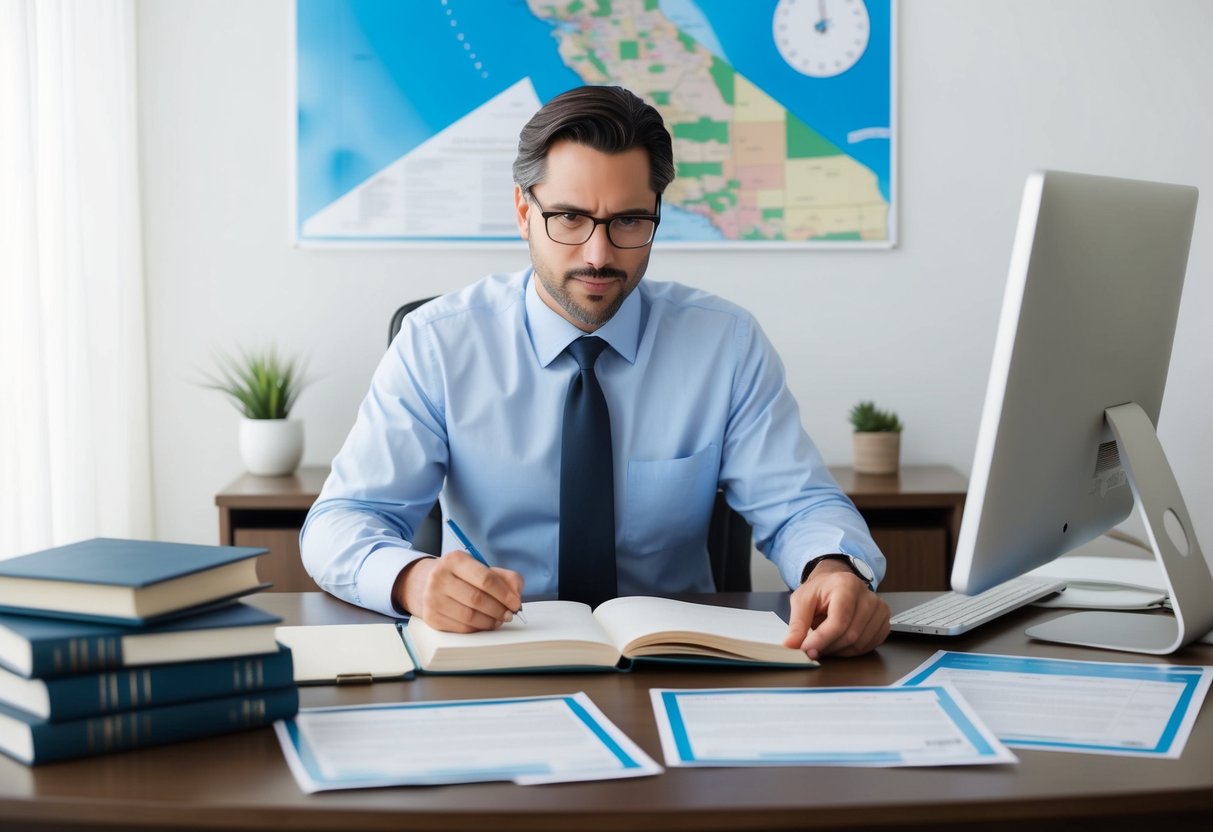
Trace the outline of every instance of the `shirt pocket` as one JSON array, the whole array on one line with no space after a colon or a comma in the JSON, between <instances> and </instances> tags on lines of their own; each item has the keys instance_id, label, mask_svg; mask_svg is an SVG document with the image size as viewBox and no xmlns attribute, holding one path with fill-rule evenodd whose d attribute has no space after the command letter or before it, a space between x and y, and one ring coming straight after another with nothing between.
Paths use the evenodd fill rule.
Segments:
<instances>
[{"instance_id":1,"label":"shirt pocket","mask_svg":"<svg viewBox=\"0 0 1213 832\"><path fill-rule=\"evenodd\" d=\"M688 457L656 460L629 460L627 472L622 538L627 549L636 554L653 553L694 542L705 544L718 483L719 453L717 445L713 443Z\"/></svg>"}]
</instances>

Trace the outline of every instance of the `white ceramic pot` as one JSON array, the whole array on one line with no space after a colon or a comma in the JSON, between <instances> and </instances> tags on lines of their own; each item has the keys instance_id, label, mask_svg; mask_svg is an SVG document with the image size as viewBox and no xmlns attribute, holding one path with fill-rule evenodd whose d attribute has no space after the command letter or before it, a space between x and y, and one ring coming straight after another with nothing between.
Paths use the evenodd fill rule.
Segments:
<instances>
[{"instance_id":1,"label":"white ceramic pot","mask_svg":"<svg viewBox=\"0 0 1213 832\"><path fill-rule=\"evenodd\" d=\"M255 419L243 418L240 425L239 442L241 456L247 471L255 475L278 476L292 473L299 466L303 451L303 422L290 419Z\"/></svg>"},{"instance_id":2,"label":"white ceramic pot","mask_svg":"<svg viewBox=\"0 0 1213 832\"><path fill-rule=\"evenodd\" d=\"M854 469L857 474L893 474L898 471L900 450L900 432L853 432Z\"/></svg>"}]
</instances>

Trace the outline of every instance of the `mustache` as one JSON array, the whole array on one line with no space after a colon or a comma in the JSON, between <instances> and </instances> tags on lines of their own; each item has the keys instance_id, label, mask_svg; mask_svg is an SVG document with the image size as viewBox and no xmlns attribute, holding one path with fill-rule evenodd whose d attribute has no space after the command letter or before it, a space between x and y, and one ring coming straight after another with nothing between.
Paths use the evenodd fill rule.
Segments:
<instances>
[{"instance_id":1,"label":"mustache","mask_svg":"<svg viewBox=\"0 0 1213 832\"><path fill-rule=\"evenodd\" d=\"M566 279L584 279L600 281L607 279L616 279L627 280L627 273L621 270L609 267L599 269L589 268L582 268L566 271L565 276Z\"/></svg>"}]
</instances>

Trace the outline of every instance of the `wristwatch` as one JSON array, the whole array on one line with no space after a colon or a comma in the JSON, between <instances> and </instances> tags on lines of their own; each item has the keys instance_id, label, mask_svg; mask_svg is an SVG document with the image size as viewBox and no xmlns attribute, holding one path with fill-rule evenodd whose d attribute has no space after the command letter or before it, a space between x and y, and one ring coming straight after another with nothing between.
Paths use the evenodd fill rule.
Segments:
<instances>
[{"instance_id":1,"label":"wristwatch","mask_svg":"<svg viewBox=\"0 0 1213 832\"><path fill-rule=\"evenodd\" d=\"M819 562L823 560L838 560L842 562L857 576L866 583L869 590L873 590L876 579L874 571L864 560L847 554L838 553L819 556L809 561L802 572L802 582L807 579L809 575Z\"/></svg>"}]
</instances>

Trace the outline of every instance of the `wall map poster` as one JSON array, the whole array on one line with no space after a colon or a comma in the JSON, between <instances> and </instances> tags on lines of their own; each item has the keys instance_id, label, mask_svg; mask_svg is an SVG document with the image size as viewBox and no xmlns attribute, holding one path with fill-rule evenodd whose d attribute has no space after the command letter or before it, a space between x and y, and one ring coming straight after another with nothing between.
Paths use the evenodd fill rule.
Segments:
<instances>
[{"instance_id":1,"label":"wall map poster","mask_svg":"<svg viewBox=\"0 0 1213 832\"><path fill-rule=\"evenodd\" d=\"M294 234L302 245L383 245L517 241L510 172L520 128L545 101L580 84L619 84L637 93L660 111L673 137L677 176L664 195L658 240L666 247L891 247L896 241L895 0L405 0L296 0L296 110Z\"/></svg>"}]
</instances>

